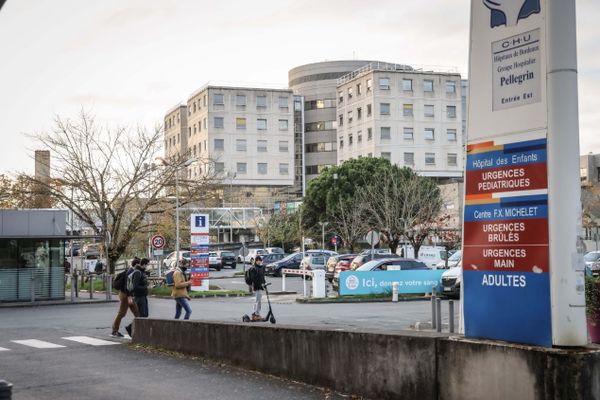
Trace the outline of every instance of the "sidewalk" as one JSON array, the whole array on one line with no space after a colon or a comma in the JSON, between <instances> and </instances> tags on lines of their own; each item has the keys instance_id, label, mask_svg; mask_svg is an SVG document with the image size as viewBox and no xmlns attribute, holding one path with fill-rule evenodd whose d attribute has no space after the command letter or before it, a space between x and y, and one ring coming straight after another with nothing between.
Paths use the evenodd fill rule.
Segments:
<instances>
[{"instance_id":1,"label":"sidewalk","mask_svg":"<svg viewBox=\"0 0 600 400\"><path fill-rule=\"evenodd\" d=\"M71 300L71 293L66 291L64 300L38 300L34 302L29 301L11 302L0 302L0 309L4 308L27 307L54 306L59 305L76 305L91 304L114 303L118 303L118 294L113 293L111 300L106 300L105 292L94 292L94 299L89 299L89 292L79 290L79 297L75 297L73 303Z\"/></svg>"}]
</instances>

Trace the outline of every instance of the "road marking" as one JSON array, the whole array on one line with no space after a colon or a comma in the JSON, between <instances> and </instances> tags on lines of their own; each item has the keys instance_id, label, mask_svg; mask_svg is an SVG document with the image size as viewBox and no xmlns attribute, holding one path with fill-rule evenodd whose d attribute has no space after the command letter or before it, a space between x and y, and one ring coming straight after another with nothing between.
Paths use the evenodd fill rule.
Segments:
<instances>
[{"instance_id":1,"label":"road marking","mask_svg":"<svg viewBox=\"0 0 600 400\"><path fill-rule=\"evenodd\" d=\"M10 349L5 348L1 347L0 346L0 351L9 351Z\"/></svg>"},{"instance_id":2,"label":"road marking","mask_svg":"<svg viewBox=\"0 0 600 400\"><path fill-rule=\"evenodd\" d=\"M81 343L90 345L94 346L117 345L121 343L117 342L110 341L84 336L74 336L72 337L63 337L62 339L68 340Z\"/></svg>"},{"instance_id":3,"label":"road marking","mask_svg":"<svg viewBox=\"0 0 600 400\"><path fill-rule=\"evenodd\" d=\"M58 348L63 348L67 346L65 346L56 344L39 340L35 339L30 339L32 340L12 340L11 342L24 345L27 346L41 349Z\"/></svg>"}]
</instances>

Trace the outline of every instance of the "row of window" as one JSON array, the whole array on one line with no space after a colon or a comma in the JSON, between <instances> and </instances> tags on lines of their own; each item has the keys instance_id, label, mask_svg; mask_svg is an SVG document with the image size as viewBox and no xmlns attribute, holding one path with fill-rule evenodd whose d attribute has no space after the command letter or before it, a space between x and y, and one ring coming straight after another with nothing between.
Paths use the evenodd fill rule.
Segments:
<instances>
[{"instance_id":1,"label":"row of window","mask_svg":"<svg viewBox=\"0 0 600 400\"><path fill-rule=\"evenodd\" d=\"M248 141L245 139L236 139L235 143L235 147L236 151L241 152L246 152L248 147ZM256 140L256 148L258 152L268 152L268 140ZM225 151L225 144L224 139L214 139L214 151ZM279 152L283 152L285 153L289 152L289 145L288 141L279 141Z\"/></svg>"},{"instance_id":2,"label":"row of window","mask_svg":"<svg viewBox=\"0 0 600 400\"><path fill-rule=\"evenodd\" d=\"M423 133L423 138L428 141L436 141L435 128L424 128ZM404 127L402 132L404 141L414 141L414 128L410 127ZM391 140L391 127L380 127L380 140ZM446 129L446 138L447 142L457 142L457 129ZM372 128L367 128L367 140L371 141L373 137ZM354 137L353 133L348 133L348 145L352 146ZM358 143L361 143L363 135L362 131L358 131L356 135ZM340 136L339 141L339 147L341 150L344 146L344 136Z\"/></svg>"},{"instance_id":3,"label":"row of window","mask_svg":"<svg viewBox=\"0 0 600 400\"><path fill-rule=\"evenodd\" d=\"M406 103L402 105L402 116L407 117L414 117L414 108L412 103ZM391 116L391 103L379 103L379 115L384 116ZM423 116L427 118L431 118L435 117L435 106L426 104L423 110ZM456 112L456 106L446 105L446 117L449 119L455 119L457 115ZM346 113L346 122L349 124L353 122L354 116L354 110L351 110ZM356 110L356 119L361 121L363 113L362 107L358 107ZM338 114L338 122L339 126L343 126L344 122L344 114ZM372 116L372 108L371 104L367 104L366 109L368 118Z\"/></svg>"},{"instance_id":4,"label":"row of window","mask_svg":"<svg viewBox=\"0 0 600 400\"><path fill-rule=\"evenodd\" d=\"M325 170L327 168L333 166L331 165L323 164L325 165L310 165L305 167L305 171L307 175L314 175L319 174Z\"/></svg>"},{"instance_id":5,"label":"row of window","mask_svg":"<svg viewBox=\"0 0 600 400\"><path fill-rule=\"evenodd\" d=\"M415 156L413 152L403 152L403 159L404 165L413 166L415 165ZM424 159L425 165L434 166L436 165L436 154L426 152L424 155ZM457 161L458 153L447 153L447 166L457 166ZM382 152L381 157L391 162L392 162L391 156L391 152Z\"/></svg>"},{"instance_id":6,"label":"row of window","mask_svg":"<svg viewBox=\"0 0 600 400\"><path fill-rule=\"evenodd\" d=\"M188 116L198 111L207 106L207 95L205 94L202 99L202 105L201 103L201 99L194 100L191 105L188 105ZM247 105L247 96L244 94L235 94L235 105L237 109L244 109ZM225 106L225 94L221 93L212 93L212 102L213 106ZM267 95L256 95L255 98L256 109L267 109ZM282 110L289 111L289 96L278 96L278 107Z\"/></svg>"},{"instance_id":7,"label":"row of window","mask_svg":"<svg viewBox=\"0 0 600 400\"><path fill-rule=\"evenodd\" d=\"M175 126L175 124L180 122L180 115L178 111L176 115L173 115L165 120L165 129L168 129L174 126Z\"/></svg>"},{"instance_id":8,"label":"row of window","mask_svg":"<svg viewBox=\"0 0 600 400\"><path fill-rule=\"evenodd\" d=\"M353 86L347 88L345 94L344 91L338 91L338 99L339 103L343 103L345 97L350 101L355 95L359 96L363 93L362 81ZM413 79L407 78L403 78L401 84L401 90L405 92L413 92ZM431 93L435 91L434 80L428 79L423 79L423 93ZM391 90L391 81L389 77L379 77L379 90ZM456 81L447 80L445 83L445 93L450 94L456 94ZM372 79L370 78L366 80L366 93L370 93L372 90Z\"/></svg>"},{"instance_id":9,"label":"row of window","mask_svg":"<svg viewBox=\"0 0 600 400\"><path fill-rule=\"evenodd\" d=\"M315 122L307 123L305 125L305 132L312 132L329 130L333 130L337 129L337 122L335 121L317 121L319 122Z\"/></svg>"},{"instance_id":10,"label":"row of window","mask_svg":"<svg viewBox=\"0 0 600 400\"><path fill-rule=\"evenodd\" d=\"M336 108L336 103L335 99L320 99L316 100L306 101L304 104L304 110L307 111L318 109L331 108Z\"/></svg>"},{"instance_id":11,"label":"row of window","mask_svg":"<svg viewBox=\"0 0 600 400\"><path fill-rule=\"evenodd\" d=\"M329 152L336 151L336 143L334 142L319 142L321 143L316 143L306 144L305 147L305 152L307 153L320 152Z\"/></svg>"},{"instance_id":12,"label":"row of window","mask_svg":"<svg viewBox=\"0 0 600 400\"><path fill-rule=\"evenodd\" d=\"M248 163L244 162L237 162L236 165L236 175L244 175L248 173ZM256 163L256 173L260 175L267 175L269 170L268 163ZM279 163L279 175L289 176L289 163ZM221 162L215 162L215 173L225 173L225 163Z\"/></svg>"}]
</instances>

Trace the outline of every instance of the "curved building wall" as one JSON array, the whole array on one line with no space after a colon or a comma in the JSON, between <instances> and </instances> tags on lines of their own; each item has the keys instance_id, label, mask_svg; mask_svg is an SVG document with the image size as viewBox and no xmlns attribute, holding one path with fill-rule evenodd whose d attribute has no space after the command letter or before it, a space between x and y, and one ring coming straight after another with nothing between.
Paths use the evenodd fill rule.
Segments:
<instances>
[{"instance_id":1,"label":"curved building wall","mask_svg":"<svg viewBox=\"0 0 600 400\"><path fill-rule=\"evenodd\" d=\"M289 87L297 94L304 96L305 124L304 128L305 134L305 162L304 166L307 182L317 176L324 167L337 164L337 132L336 127L337 79L370 63L372 60L342 60L321 62L303 65L291 69L288 74Z\"/></svg>"}]
</instances>

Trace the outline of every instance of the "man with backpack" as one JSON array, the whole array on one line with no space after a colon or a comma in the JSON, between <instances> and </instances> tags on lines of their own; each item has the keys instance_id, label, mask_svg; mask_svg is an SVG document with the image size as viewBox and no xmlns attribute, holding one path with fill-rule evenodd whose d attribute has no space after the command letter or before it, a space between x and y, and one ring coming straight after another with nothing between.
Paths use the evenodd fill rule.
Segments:
<instances>
[{"instance_id":1,"label":"man with backpack","mask_svg":"<svg viewBox=\"0 0 600 400\"><path fill-rule=\"evenodd\" d=\"M146 269L149 263L149 258L142 258L139 264L135 268L133 272L127 277L127 292L129 296L129 303L135 303L139 311L139 317L148 317L148 303L147 299L148 291L148 281L146 273ZM132 324L130 324L125 328L131 337Z\"/></svg>"},{"instance_id":2,"label":"man with backpack","mask_svg":"<svg viewBox=\"0 0 600 400\"><path fill-rule=\"evenodd\" d=\"M126 314L129 308L134 316L135 317L139 317L139 312L137 306L134 302L130 302L126 287L127 279L128 275L132 273L137 265L140 263L140 259L136 257L132 261L131 267L127 268L123 271L116 275L113 281L113 288L119 291L118 295L119 297L119 310L113 323L111 337L124 337L124 335L119 332L120 324L122 319Z\"/></svg>"},{"instance_id":3,"label":"man with backpack","mask_svg":"<svg viewBox=\"0 0 600 400\"><path fill-rule=\"evenodd\" d=\"M176 267L173 273L173 286L171 296L176 300L176 308L175 319L179 319L181 315L182 309L185 310L184 320L189 320L192 311L188 301L190 298L188 294L188 289L191 285L191 281L186 281L185 272L187 268L187 260L183 260L180 267Z\"/></svg>"},{"instance_id":4,"label":"man with backpack","mask_svg":"<svg viewBox=\"0 0 600 400\"><path fill-rule=\"evenodd\" d=\"M260 314L261 309L261 305L262 295L264 288L264 284L266 283L264 275L264 267L262 261L262 257L258 256L255 259L255 264L248 270L251 283L252 287L256 294L255 301L253 308L253 313L251 317L252 321L262 321L263 319Z\"/></svg>"}]
</instances>

